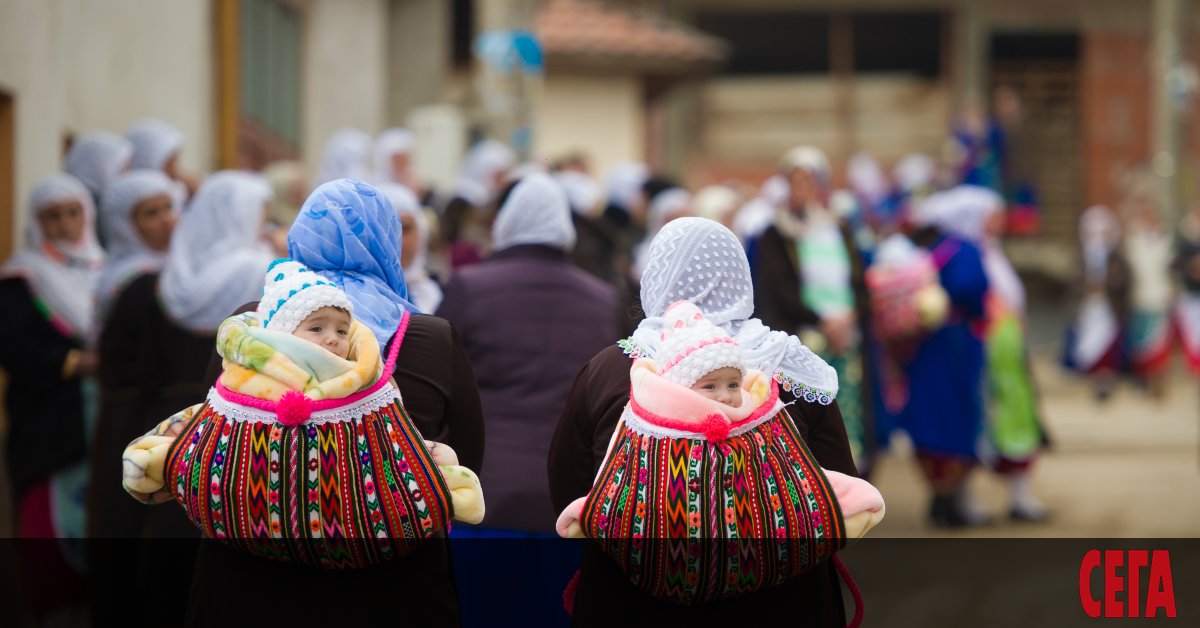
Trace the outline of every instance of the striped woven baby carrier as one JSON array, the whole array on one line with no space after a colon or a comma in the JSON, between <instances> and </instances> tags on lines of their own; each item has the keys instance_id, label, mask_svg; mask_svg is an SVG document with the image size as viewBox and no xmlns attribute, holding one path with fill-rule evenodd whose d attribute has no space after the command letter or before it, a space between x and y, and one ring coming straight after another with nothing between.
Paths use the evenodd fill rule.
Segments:
<instances>
[{"instance_id":1,"label":"striped woven baby carrier","mask_svg":"<svg viewBox=\"0 0 1200 628\"><path fill-rule=\"evenodd\" d=\"M743 420L727 424L714 418L698 431L679 430L679 424L641 406L633 396L619 423L608 455L580 516L581 528L614 559L635 585L655 597L686 605L739 595L773 586L810 569L845 546L842 515L829 482L778 400L778 386L771 381L767 399Z\"/></svg>"},{"instance_id":2,"label":"striped woven baby carrier","mask_svg":"<svg viewBox=\"0 0 1200 628\"><path fill-rule=\"evenodd\" d=\"M371 387L341 399L313 401L296 392L273 403L235 392L218 383L167 453L166 486L205 535L262 557L335 569L361 568L409 554L423 540L444 533L452 514L446 487L418 432L404 410L398 391L388 382L410 317L406 312L395 335L380 378Z\"/></svg>"}]
</instances>

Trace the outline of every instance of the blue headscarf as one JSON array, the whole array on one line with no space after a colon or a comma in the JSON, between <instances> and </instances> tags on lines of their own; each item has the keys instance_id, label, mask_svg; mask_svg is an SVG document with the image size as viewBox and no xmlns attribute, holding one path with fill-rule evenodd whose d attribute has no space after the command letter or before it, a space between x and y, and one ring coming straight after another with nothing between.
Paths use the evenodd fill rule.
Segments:
<instances>
[{"instance_id":1,"label":"blue headscarf","mask_svg":"<svg viewBox=\"0 0 1200 628\"><path fill-rule=\"evenodd\" d=\"M351 179L338 179L320 185L307 199L288 234L289 253L292 258L313 270L345 291L353 305L355 318L370 328L383 348L396 330L405 309L415 314L420 311L408 301L408 292L401 265L401 227L397 213L385 196L366 183Z\"/></svg>"}]
</instances>

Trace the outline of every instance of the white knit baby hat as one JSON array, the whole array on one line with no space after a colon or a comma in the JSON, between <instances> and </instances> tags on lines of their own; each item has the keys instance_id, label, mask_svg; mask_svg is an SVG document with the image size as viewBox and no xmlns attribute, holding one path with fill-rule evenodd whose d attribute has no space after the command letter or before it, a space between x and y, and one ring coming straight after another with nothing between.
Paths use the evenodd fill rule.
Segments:
<instances>
[{"instance_id":1,"label":"white knit baby hat","mask_svg":"<svg viewBox=\"0 0 1200 628\"><path fill-rule=\"evenodd\" d=\"M288 333L293 332L312 312L327 306L340 308L352 314L352 306L345 292L295 260L282 258L274 261L268 268L263 296L257 310L260 321L266 329Z\"/></svg>"},{"instance_id":2,"label":"white knit baby hat","mask_svg":"<svg viewBox=\"0 0 1200 628\"><path fill-rule=\"evenodd\" d=\"M662 332L662 342L659 354L661 360L659 374L670 381L689 387L712 371L726 367L736 368L745 373L740 347L726 331L706 319L697 306L689 301L678 301L667 308L664 316L669 326Z\"/></svg>"}]
</instances>

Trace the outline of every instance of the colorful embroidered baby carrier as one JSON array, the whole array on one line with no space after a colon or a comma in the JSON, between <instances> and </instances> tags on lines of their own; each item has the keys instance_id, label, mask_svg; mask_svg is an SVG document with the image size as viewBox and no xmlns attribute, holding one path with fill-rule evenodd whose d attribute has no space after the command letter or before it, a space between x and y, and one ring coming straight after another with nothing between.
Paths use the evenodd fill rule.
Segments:
<instances>
[{"instance_id":1,"label":"colorful embroidered baby carrier","mask_svg":"<svg viewBox=\"0 0 1200 628\"><path fill-rule=\"evenodd\" d=\"M703 429L707 433L682 431L671 421L646 410L632 398L619 423L605 463L582 509L581 526L622 568L634 584L656 598L683 604L699 603L774 586L813 567L845 546L843 520L831 485L785 411L778 405L778 386L771 381L768 397L749 417L722 430Z\"/></svg>"},{"instance_id":2,"label":"colorful embroidered baby carrier","mask_svg":"<svg viewBox=\"0 0 1200 628\"><path fill-rule=\"evenodd\" d=\"M166 484L192 520L206 535L262 557L335 569L359 568L409 554L423 540L444 532L452 514L446 486L419 433L403 409L398 391L388 382L410 318L404 314L378 382L366 389L345 398L313 401L295 392L274 403L232 391L218 382L203 405L176 440L166 457ZM292 417L297 424L289 427L277 418Z\"/></svg>"}]
</instances>

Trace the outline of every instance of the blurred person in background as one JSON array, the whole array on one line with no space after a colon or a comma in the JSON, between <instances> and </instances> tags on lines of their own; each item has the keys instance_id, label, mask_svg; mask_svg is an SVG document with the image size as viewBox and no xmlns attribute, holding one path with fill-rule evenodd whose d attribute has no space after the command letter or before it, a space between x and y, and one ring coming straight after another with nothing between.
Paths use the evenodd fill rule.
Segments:
<instances>
[{"instance_id":1,"label":"blurred person in background","mask_svg":"<svg viewBox=\"0 0 1200 628\"><path fill-rule=\"evenodd\" d=\"M892 179L894 183L893 196L885 202L884 221L902 227L909 225L920 203L938 189L938 162L929 156L921 153L910 153L897 162L892 171ZM956 181L948 185L954 185Z\"/></svg>"},{"instance_id":2,"label":"blurred person in background","mask_svg":"<svg viewBox=\"0 0 1200 628\"><path fill-rule=\"evenodd\" d=\"M991 119L983 104L975 99L971 99L963 107L958 116L953 133L953 138L957 145L958 160L957 171L957 181L965 184L986 187L1002 194L1004 189L1002 168L1006 157L1006 144L1004 132L1000 125Z\"/></svg>"},{"instance_id":3,"label":"blurred person in background","mask_svg":"<svg viewBox=\"0 0 1200 628\"><path fill-rule=\"evenodd\" d=\"M1174 255L1174 240L1166 225L1147 176L1138 173L1131 176L1124 209L1128 219L1128 231L1124 243L1131 273L1130 292L1129 344L1131 368L1155 399L1162 399L1166 393L1166 375L1174 338L1171 316L1174 294L1171 269Z\"/></svg>"},{"instance_id":4,"label":"blurred person in background","mask_svg":"<svg viewBox=\"0 0 1200 628\"><path fill-rule=\"evenodd\" d=\"M1033 154L1037 149L1035 140L1025 123L1026 118L1020 95L1012 86L1002 85L993 92L993 105L994 123L1000 130L1004 146L1001 165L1002 181L1005 188L1001 191L1009 207L1007 214L1008 232L1013 235L1024 235L1036 233L1040 226L1041 221L1034 166Z\"/></svg>"},{"instance_id":5,"label":"blurred person in background","mask_svg":"<svg viewBox=\"0 0 1200 628\"><path fill-rule=\"evenodd\" d=\"M667 224L676 219L694 215L693 196L688 190L675 184L673 180L663 177L651 177L644 186L643 192L648 203L645 226L645 237L633 250L633 277L641 277L650 244L661 229Z\"/></svg>"},{"instance_id":6,"label":"blurred person in background","mask_svg":"<svg viewBox=\"0 0 1200 628\"><path fill-rule=\"evenodd\" d=\"M121 476L121 455L127 444L181 407L203 402L210 386L205 374L218 326L232 309L262 294L264 272L273 257L262 242L266 209L273 196L267 181L255 174L239 171L221 171L205 179L174 231L161 272L145 273L130 281L111 305L99 339L101 403L90 473L92 482L88 497L88 536L97 539L126 539L197 538L197 532L180 508L125 509L130 500L118 483L106 479ZM133 586L147 589L159 582L189 582L193 557L188 545L156 543L140 546L141 557L128 555L135 546L97 542L89 544L89 560L96 575L90 592L95 622L105 626L129 613L122 592ZM142 608L146 616L182 623L188 592L171 587Z\"/></svg>"},{"instance_id":7,"label":"blurred person in background","mask_svg":"<svg viewBox=\"0 0 1200 628\"><path fill-rule=\"evenodd\" d=\"M104 334L114 308L131 286L144 277L155 278L164 264L180 211L178 204L180 187L160 169L139 169L120 174L105 190L101 209L110 252L99 278L96 292L97 314L94 334L99 342L100 365L124 364L131 367L136 361L135 354L148 345L106 346L104 341L113 338ZM93 575L92 594L95 618L114 618L120 614L119 605L112 601L119 582L135 580L137 572L127 556L108 543L88 543L88 562ZM90 514L88 536L107 538L140 538L145 520L144 509L134 508L101 475L92 477L89 493L108 494L113 498ZM129 421L139 425L143 417L136 413L143 401L134 387L116 392L102 376L98 382L102 391L97 419L98 429L92 434L91 451L103 452L99 456L112 455L112 448L124 446L119 437L113 439L108 432ZM110 460L98 467L100 458L93 455L89 473L96 474L99 467L111 474L119 470ZM127 381L131 382L145 374L131 374ZM141 325L142 320L136 319L125 324Z\"/></svg>"},{"instance_id":8,"label":"blurred person in background","mask_svg":"<svg viewBox=\"0 0 1200 628\"><path fill-rule=\"evenodd\" d=\"M79 180L91 193L94 206L98 206L104 189L116 176L130 167L134 149L133 144L121 136L105 131L88 131L74 138L64 160L64 171Z\"/></svg>"},{"instance_id":9,"label":"blurred person in background","mask_svg":"<svg viewBox=\"0 0 1200 628\"><path fill-rule=\"evenodd\" d=\"M1047 509L1034 494L1030 476L1034 459L1048 441L1041 421L1034 381L1027 352L1026 332L1027 326L1025 288L1001 247L1000 237L1004 234L1007 223L1003 198L993 190L977 186L961 185L943 193L954 199L934 220L938 228L972 243L980 249L989 287L986 299L987 316L984 334L987 372L986 417L990 446L984 457L994 471L1006 480L1010 490L1009 517L1016 521L1040 522L1047 518Z\"/></svg>"},{"instance_id":10,"label":"blurred person in background","mask_svg":"<svg viewBox=\"0 0 1200 628\"><path fill-rule=\"evenodd\" d=\"M615 289L572 264L569 254L576 237L565 193L549 175L534 172L516 183L501 208L493 226L493 253L483 262L458 272L449 282L438 314L456 326L476 372L486 424L487 446L481 482L486 483L488 509L481 528L456 527L457 537L555 538L555 516L543 470L555 424L579 368L592 354L617 341ZM465 545L455 551L461 595L472 603L463 606L465 625L485 625L486 609L518 596L524 599L522 615L529 625L564 623L560 589L578 564L553 543L544 543Z\"/></svg>"},{"instance_id":11,"label":"blurred person in background","mask_svg":"<svg viewBox=\"0 0 1200 628\"><path fill-rule=\"evenodd\" d=\"M819 149L801 145L785 154L780 163L780 173L788 182L788 198L776 210L775 219L760 238L757 248L755 273L755 311L767 326L795 334L838 372L839 404L855 459L861 471L865 471L873 454L873 439L865 376L862 324L869 320L861 256L848 229L829 209L831 174L827 158Z\"/></svg>"},{"instance_id":12,"label":"blurred person in background","mask_svg":"<svg viewBox=\"0 0 1200 628\"><path fill-rule=\"evenodd\" d=\"M1079 300L1073 321L1064 344L1064 363L1078 372L1090 376L1097 399L1106 400L1114 389L1126 365L1126 332L1129 314L1131 271L1123 249L1122 225L1117 214L1106 206L1094 205L1083 212L1079 221L1079 230L1082 271L1079 284Z\"/></svg>"},{"instance_id":13,"label":"blurred person in background","mask_svg":"<svg viewBox=\"0 0 1200 628\"><path fill-rule=\"evenodd\" d=\"M499 141L487 139L472 146L463 161L454 185L453 196L442 211L440 230L443 242L449 247L449 257L452 270L481 261L486 247L487 235L484 228L494 208L496 198L509 177L509 173L517 164L517 155L510 147Z\"/></svg>"},{"instance_id":14,"label":"blurred person in background","mask_svg":"<svg viewBox=\"0 0 1200 628\"><path fill-rule=\"evenodd\" d=\"M374 174L373 182L377 184L392 183L403 185L416 194L422 206L429 206L432 193L418 177L413 166L415 137L409 129L396 127L386 130L376 138L373 146Z\"/></svg>"},{"instance_id":15,"label":"blurred person in background","mask_svg":"<svg viewBox=\"0 0 1200 628\"><path fill-rule=\"evenodd\" d=\"M163 171L176 185L177 202L181 208L195 193L200 183L200 179L183 172L178 165L179 156L185 141L183 133L178 129L162 120L154 119L146 119L136 122L128 128L124 136L133 146L133 153L130 165L130 169L150 169Z\"/></svg>"},{"instance_id":16,"label":"blurred person in background","mask_svg":"<svg viewBox=\"0 0 1200 628\"><path fill-rule=\"evenodd\" d=\"M611 166L606 179L607 199L601 218L619 234L617 254L618 272L626 272L634 245L643 239L646 207L646 201L642 192L643 186L650 177L650 170L644 163L635 161L623 161Z\"/></svg>"},{"instance_id":17,"label":"blurred person in background","mask_svg":"<svg viewBox=\"0 0 1200 628\"><path fill-rule=\"evenodd\" d=\"M602 347L617 340L615 289L571 264L569 253L577 240L567 200L558 184L548 175L535 172L517 183L502 207L493 226L493 253L480 265L460 271L448 282L438 315L452 322L459 331L476 372L488 430L488 451L482 475L489 487L486 527L553 534L555 516L544 484L529 481L530 473L540 474L554 421L579 366Z\"/></svg>"},{"instance_id":18,"label":"blurred person in background","mask_svg":"<svg viewBox=\"0 0 1200 628\"><path fill-rule=\"evenodd\" d=\"M978 511L969 493L968 475L979 459L977 444L983 429L985 358L983 339L975 332L986 316L985 301L989 286L981 252L975 245L942 229L956 210L956 199L948 192L939 192L919 204L913 221L917 227L911 241L930 253L941 284L949 301L949 316L939 327L920 340L906 369L909 391L908 401L901 416L901 425L911 438L922 470L934 493L929 512L930 523L938 527L956 528L987 523L988 518Z\"/></svg>"},{"instance_id":19,"label":"blurred person in background","mask_svg":"<svg viewBox=\"0 0 1200 628\"><path fill-rule=\"evenodd\" d=\"M57 174L41 179L29 196L24 245L3 264L0 276L0 365L6 373L5 410L9 421L6 456L16 518L13 528L19 538L81 537L83 533L87 418L94 394L86 392L82 379L95 373L96 356L88 340L95 319L94 296L104 257L95 234L96 213L89 190L71 175ZM79 558L54 543L22 547L24 571L31 610L42 619L60 603L78 603L81 587Z\"/></svg>"},{"instance_id":20,"label":"blurred person in background","mask_svg":"<svg viewBox=\"0 0 1200 628\"><path fill-rule=\"evenodd\" d=\"M729 185L715 184L704 187L697 191L693 203L695 215L718 222L727 228L731 228L737 211L743 204L744 200L736 189Z\"/></svg>"},{"instance_id":21,"label":"blurred person in background","mask_svg":"<svg viewBox=\"0 0 1200 628\"><path fill-rule=\"evenodd\" d=\"M271 186L274 195L267 211L267 239L280 257L286 257L287 253L286 236L299 211L309 191L308 181L303 164L297 161L282 160L269 163L261 173Z\"/></svg>"},{"instance_id":22,"label":"blurred person in background","mask_svg":"<svg viewBox=\"0 0 1200 628\"><path fill-rule=\"evenodd\" d=\"M326 143L321 162L315 181L318 185L335 179L348 178L365 181L371 178L372 171L370 163L370 156L372 148L372 137L359 129L345 128L332 134Z\"/></svg>"},{"instance_id":23,"label":"blurred person in background","mask_svg":"<svg viewBox=\"0 0 1200 628\"><path fill-rule=\"evenodd\" d=\"M130 167L134 149L133 144L123 137L107 131L90 131L82 133L74 138L64 158L63 171L74 177L87 188L92 197L92 207L100 207L103 190L116 176ZM97 217L96 230L101 246L105 246L103 224L103 217Z\"/></svg>"},{"instance_id":24,"label":"blurred person in background","mask_svg":"<svg viewBox=\"0 0 1200 628\"><path fill-rule=\"evenodd\" d=\"M553 178L562 188L572 212L572 220L577 236L571 257L577 266L607 283L616 285L618 278L617 259L620 235L610 224L600 218L601 204L603 192L599 183L577 167L559 169L553 173Z\"/></svg>"},{"instance_id":25,"label":"blurred person in background","mask_svg":"<svg viewBox=\"0 0 1200 628\"><path fill-rule=\"evenodd\" d=\"M120 174L105 191L100 210L103 217L103 229L108 246L107 257L97 285L97 323L102 326L108 312L127 286L142 275L156 273L162 268L180 212L177 184L159 169L139 169Z\"/></svg>"},{"instance_id":26,"label":"blurred person in background","mask_svg":"<svg viewBox=\"0 0 1200 628\"><path fill-rule=\"evenodd\" d=\"M1183 346L1190 366L1194 373L1200 373L1200 201L1193 201L1179 223L1177 247L1174 263L1174 269L1179 279L1181 289L1176 310L1177 322Z\"/></svg>"},{"instance_id":27,"label":"blurred person in background","mask_svg":"<svg viewBox=\"0 0 1200 628\"><path fill-rule=\"evenodd\" d=\"M430 230L430 219L412 190L399 183L381 183L375 186L388 198L398 215L402 230L401 263L408 289L408 298L422 313L436 313L443 297L442 288L436 279L430 275L426 265L431 235Z\"/></svg>"}]
</instances>

